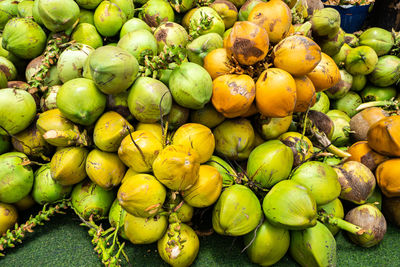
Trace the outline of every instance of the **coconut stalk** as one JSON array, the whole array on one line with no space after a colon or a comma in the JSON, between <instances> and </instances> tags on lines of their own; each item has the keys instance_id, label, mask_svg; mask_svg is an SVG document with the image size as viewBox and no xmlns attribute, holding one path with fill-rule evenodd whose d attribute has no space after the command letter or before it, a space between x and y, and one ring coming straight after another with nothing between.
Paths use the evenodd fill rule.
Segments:
<instances>
[{"instance_id":1,"label":"coconut stalk","mask_svg":"<svg viewBox=\"0 0 400 267\"><path fill-rule=\"evenodd\" d=\"M180 46L164 46L163 50L159 54L155 56L151 55L144 55L144 65L139 66L139 76L146 77L151 77L157 79L160 74L160 70L166 70L168 69L173 70L175 66L180 65L186 57L185 49Z\"/></svg>"},{"instance_id":2,"label":"coconut stalk","mask_svg":"<svg viewBox=\"0 0 400 267\"><path fill-rule=\"evenodd\" d=\"M332 153L337 156L341 158L344 158L351 157L351 154L342 150L337 147L333 145L324 132L318 130L317 127L313 126L312 126L311 131L313 135L317 140L328 152Z\"/></svg>"},{"instance_id":3,"label":"coconut stalk","mask_svg":"<svg viewBox=\"0 0 400 267\"><path fill-rule=\"evenodd\" d=\"M43 82L49 71L51 67L57 64L57 61L61 52L71 44L69 41L70 36L63 34L54 34L53 38L50 39L47 44L45 50L43 54L44 57L43 62L39 69L32 78L29 82L30 87L27 91L31 94L35 94L40 91L40 92L44 92L49 88L43 85Z\"/></svg>"},{"instance_id":4,"label":"coconut stalk","mask_svg":"<svg viewBox=\"0 0 400 267\"><path fill-rule=\"evenodd\" d=\"M180 199L177 192L170 192L170 198L167 204L167 208L168 220L169 224L167 230L168 239L166 251L167 251L171 258L177 258L180 254L183 248L183 245L186 240L182 240L180 233L181 233L181 221L178 216L177 210L183 205L184 201L179 201Z\"/></svg>"},{"instance_id":5,"label":"coconut stalk","mask_svg":"<svg viewBox=\"0 0 400 267\"><path fill-rule=\"evenodd\" d=\"M208 6L215 1L213 0L197 0L196 3L196 5L197 7Z\"/></svg>"},{"instance_id":6,"label":"coconut stalk","mask_svg":"<svg viewBox=\"0 0 400 267\"><path fill-rule=\"evenodd\" d=\"M358 111L360 111L367 108L374 107L382 107L385 109L394 109L395 112L398 113L400 108L400 104L399 101L392 99L391 100L387 100L375 101L367 102L360 105L355 109Z\"/></svg>"},{"instance_id":7,"label":"coconut stalk","mask_svg":"<svg viewBox=\"0 0 400 267\"><path fill-rule=\"evenodd\" d=\"M66 214L61 210L69 208L68 207L69 200L61 200L61 202L51 206L44 205L42 210L34 217L31 216L25 223L21 225L15 224L14 230L9 230L0 237L0 252L0 256L6 256L1 251L3 251L7 248L11 248L15 247L17 243L22 243L22 239L24 239L27 233L32 233L35 226L40 225L44 225L44 221L49 221L51 217L57 214Z\"/></svg>"},{"instance_id":8,"label":"coconut stalk","mask_svg":"<svg viewBox=\"0 0 400 267\"><path fill-rule=\"evenodd\" d=\"M394 55L399 57L400 55L400 31L396 33L394 29L392 29L392 34L394 41L394 47L391 49L390 54Z\"/></svg>"},{"instance_id":9,"label":"coconut stalk","mask_svg":"<svg viewBox=\"0 0 400 267\"><path fill-rule=\"evenodd\" d=\"M307 18L308 17L308 13L307 11L308 5L306 0L297 0L296 3L291 10L292 16L292 20L293 24L300 24L304 22Z\"/></svg>"},{"instance_id":10,"label":"coconut stalk","mask_svg":"<svg viewBox=\"0 0 400 267\"><path fill-rule=\"evenodd\" d=\"M119 221L117 223L117 227L111 227L106 230L104 230L101 224L98 227L93 220L93 216L90 216L89 221L87 221L80 216L77 212L75 212L83 223L79 225L89 227L88 233L92 238L92 243L94 247L94 251L97 253L103 265L109 267L116 267L121 266L121 262L120 255L122 254L125 258L129 264L129 259L123 249L125 245L125 242L121 244L118 239ZM109 243L112 238L112 244ZM115 252L118 245L116 253Z\"/></svg>"},{"instance_id":11,"label":"coconut stalk","mask_svg":"<svg viewBox=\"0 0 400 267\"><path fill-rule=\"evenodd\" d=\"M201 12L201 17L200 22L199 24L195 23L190 23L189 28L189 39L195 39L200 36L200 31L205 31L209 29L211 27L212 21L213 18L207 14L203 12Z\"/></svg>"},{"instance_id":12,"label":"coconut stalk","mask_svg":"<svg viewBox=\"0 0 400 267\"><path fill-rule=\"evenodd\" d=\"M365 230L358 226L346 221L342 219L326 213L322 211L320 212L319 212L317 216L319 221L335 226L350 233L357 235L361 235L366 232L365 231Z\"/></svg>"}]
</instances>

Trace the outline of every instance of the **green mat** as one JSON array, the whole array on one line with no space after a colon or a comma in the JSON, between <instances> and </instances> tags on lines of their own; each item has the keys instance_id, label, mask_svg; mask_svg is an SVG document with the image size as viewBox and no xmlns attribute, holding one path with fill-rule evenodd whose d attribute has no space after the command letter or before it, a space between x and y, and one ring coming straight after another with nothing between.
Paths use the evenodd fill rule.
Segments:
<instances>
[{"instance_id":1,"label":"green mat","mask_svg":"<svg viewBox=\"0 0 400 267\"><path fill-rule=\"evenodd\" d=\"M91 239L87 233L87 227L79 226L80 220L69 211L66 215L57 215L44 226L37 226L35 231L26 238L23 244L19 244L16 248L6 250L6 257L0 259L0 266L16 267L49 266L53 267L64 266L102 266L92 248ZM400 229L389 225L385 239L378 245L371 248L361 248L349 242L341 232L337 236L338 266L364 267L369 266L377 267L388 266L392 267L400 266ZM248 260L246 253L240 253L243 248L242 238L223 237L214 234L207 237L200 237L200 249L198 257L193 266L205 266L209 267L218 266L256 266ZM128 243L125 249L133 266L168 266L158 256L156 244L139 246ZM285 256L276 266L298 266L289 256ZM129 266L127 263L122 266Z\"/></svg>"}]
</instances>

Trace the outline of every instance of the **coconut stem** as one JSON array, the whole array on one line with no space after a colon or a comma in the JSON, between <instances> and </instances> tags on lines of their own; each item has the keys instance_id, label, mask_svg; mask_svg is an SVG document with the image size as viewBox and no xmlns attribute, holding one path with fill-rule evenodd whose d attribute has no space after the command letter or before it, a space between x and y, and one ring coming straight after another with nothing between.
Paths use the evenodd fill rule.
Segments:
<instances>
[{"instance_id":1,"label":"coconut stem","mask_svg":"<svg viewBox=\"0 0 400 267\"><path fill-rule=\"evenodd\" d=\"M30 87L28 91L30 94L34 94L40 91L44 92L49 88L43 84L43 83L49 71L52 66L57 64L57 61L62 51L72 43L68 43L69 39L69 36L64 34L55 34L55 36L48 41L46 48L43 55L43 60L38 70L34 75L29 82Z\"/></svg>"},{"instance_id":2,"label":"coconut stem","mask_svg":"<svg viewBox=\"0 0 400 267\"><path fill-rule=\"evenodd\" d=\"M177 258L180 254L183 248L183 243L187 240L182 240L181 235L181 221L178 216L178 211L182 206L184 202L180 196L178 192L169 191L169 199L166 206L167 213L169 224L167 230L167 234L168 238L167 245L165 249L169 257L173 259Z\"/></svg>"},{"instance_id":3,"label":"coconut stem","mask_svg":"<svg viewBox=\"0 0 400 267\"><path fill-rule=\"evenodd\" d=\"M394 100L384 100L380 101L373 101L361 104L356 109L356 111L359 111L367 108L374 107L384 107L388 108L393 107L396 109L400 108L399 107L399 102Z\"/></svg>"},{"instance_id":4,"label":"coconut stem","mask_svg":"<svg viewBox=\"0 0 400 267\"><path fill-rule=\"evenodd\" d=\"M147 54L143 55L143 65L140 66L139 71L139 76L145 77L160 78L161 73L160 70L165 70L169 69L172 70L178 65L182 64L186 57L186 53L184 49L180 46L171 45L173 46L164 46L163 50L157 55Z\"/></svg>"},{"instance_id":5,"label":"coconut stem","mask_svg":"<svg viewBox=\"0 0 400 267\"><path fill-rule=\"evenodd\" d=\"M356 235L362 235L365 231L365 230L358 226L348 222L340 218L332 216L322 212L318 213L318 218L321 222L336 226L340 228L341 229Z\"/></svg>"},{"instance_id":6,"label":"coconut stem","mask_svg":"<svg viewBox=\"0 0 400 267\"><path fill-rule=\"evenodd\" d=\"M193 21L189 26L189 31L190 39L195 39L200 36L200 31L205 31L209 29L212 23L212 17L207 14L203 12L201 12L200 15L201 17L199 22L197 25L197 21Z\"/></svg>"},{"instance_id":7,"label":"coconut stem","mask_svg":"<svg viewBox=\"0 0 400 267\"><path fill-rule=\"evenodd\" d=\"M308 9L307 1L299 0L297 0L296 4L294 6L291 10L292 16L292 23L294 24L298 24L303 23L308 16L307 7Z\"/></svg>"},{"instance_id":8,"label":"coconut stem","mask_svg":"<svg viewBox=\"0 0 400 267\"><path fill-rule=\"evenodd\" d=\"M296 25L295 27L295 33L296 35L300 35L309 36L312 26L311 22L308 21L306 22L301 25L297 27Z\"/></svg>"},{"instance_id":9,"label":"coconut stem","mask_svg":"<svg viewBox=\"0 0 400 267\"><path fill-rule=\"evenodd\" d=\"M79 213L75 212L78 216L82 222L81 226L86 226L90 228L88 231L89 235L94 238L92 238L92 243L94 246L94 250L98 255L102 262L104 266L113 267L121 266L121 259L119 259L121 252L129 264L129 260L123 249L125 244L126 243L120 243L118 239L119 221L117 223L117 228L111 227L106 230L103 230L102 225L97 226L93 220L93 215L89 217L89 221L87 221L80 216ZM118 250L114 255L114 252L118 245ZM112 237L112 241L111 246L109 241Z\"/></svg>"},{"instance_id":10,"label":"coconut stem","mask_svg":"<svg viewBox=\"0 0 400 267\"><path fill-rule=\"evenodd\" d=\"M208 6L215 0L197 0L196 2L196 6L199 7Z\"/></svg>"},{"instance_id":11,"label":"coconut stem","mask_svg":"<svg viewBox=\"0 0 400 267\"><path fill-rule=\"evenodd\" d=\"M44 205L42 210L34 217L31 216L28 221L21 225L15 224L14 230L9 230L0 237L0 251L4 251L6 248L10 248L15 247L16 243L22 243L22 239L25 237L28 232L31 233L33 232L32 228L38 225L43 225L45 221L49 221L51 216L53 216L58 213L61 214L66 214L61 210L69 208L68 207L69 200L62 200L61 202L51 206ZM4 254L0 252L0 256L5 256Z\"/></svg>"},{"instance_id":12,"label":"coconut stem","mask_svg":"<svg viewBox=\"0 0 400 267\"><path fill-rule=\"evenodd\" d=\"M313 134L321 145L327 150L332 153L341 158L351 157L351 154L340 149L333 145L324 132L320 131L314 126L312 128L312 132Z\"/></svg>"}]
</instances>

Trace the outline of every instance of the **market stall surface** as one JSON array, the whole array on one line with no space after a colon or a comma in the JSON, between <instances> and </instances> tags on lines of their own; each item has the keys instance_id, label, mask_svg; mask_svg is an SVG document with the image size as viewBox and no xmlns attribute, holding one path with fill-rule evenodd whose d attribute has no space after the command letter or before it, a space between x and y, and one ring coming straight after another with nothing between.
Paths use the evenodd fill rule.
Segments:
<instances>
[{"instance_id":1,"label":"market stall surface","mask_svg":"<svg viewBox=\"0 0 400 267\"><path fill-rule=\"evenodd\" d=\"M34 233L28 235L22 244L18 244L15 248L6 250L6 257L0 259L0 266L18 267L45 266L57 267L62 266L83 266L87 267L96 266L102 266L92 248L91 239L87 233L87 228L79 225L80 221L76 215L69 212L65 215L57 215L44 225L36 227ZM336 236L338 261L336 266L379 267L388 266L393 267L400 266L400 229L388 224L387 233L383 241L377 246L370 248L362 248L350 243L342 232ZM246 253L240 253L244 246L241 238L225 237L214 234L206 237L200 237L200 249L198 257L193 266L205 266L209 267L216 266L257 266L248 260ZM135 246L127 242L126 250L131 262L131 266L167 266L158 255L156 244ZM298 266L290 256L285 256L276 266ZM125 263L121 266L130 266Z\"/></svg>"}]
</instances>

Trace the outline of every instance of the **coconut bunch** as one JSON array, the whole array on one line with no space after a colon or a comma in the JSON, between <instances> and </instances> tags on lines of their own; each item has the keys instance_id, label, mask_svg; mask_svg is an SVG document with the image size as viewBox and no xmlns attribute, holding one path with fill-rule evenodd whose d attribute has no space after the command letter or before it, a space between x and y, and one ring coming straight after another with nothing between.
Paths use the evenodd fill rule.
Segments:
<instances>
[{"instance_id":1,"label":"coconut bunch","mask_svg":"<svg viewBox=\"0 0 400 267\"><path fill-rule=\"evenodd\" d=\"M160 0L138 1L123 0L59 1L36 0L32 1L1 1L3 33L0 80L4 76L0 97L0 213L1 229L0 250L10 247L31 227L30 223L14 226L18 212L35 205L61 204L72 208L87 227L103 265L119 265L124 245L117 237L136 245L156 243L161 258L172 266L188 266L194 262L199 251L198 224L192 215L208 210L212 213L209 231L228 236L244 236L244 245L251 261L263 265L273 265L288 253L302 266L336 265L336 244L334 236L341 228L347 231L353 242L365 247L379 244L386 230L386 222L376 205L367 203L381 202L377 183L385 196L397 197L394 179L397 154L395 130L385 125L396 125L395 102L386 111L381 108L356 109L365 98L356 93L364 90L365 82L379 81L379 61L387 55L377 54L376 49L391 50L381 39L381 33L364 33L367 37L347 35L340 29L337 14L328 9L315 13L309 22L293 26L294 17L306 18L303 1L258 1L170 1ZM345 41L353 47L354 55L342 51ZM364 46L377 55L373 60L361 60L369 56ZM355 75L359 76L358 90L352 89ZM108 221L111 227L107 230L96 224ZM360 70L370 70L375 59L372 73L358 74ZM393 65L390 60L380 62L385 67ZM353 91L359 98L347 96ZM270 240L279 240L271 247ZM51 207L52 214L59 209Z\"/></svg>"}]
</instances>

